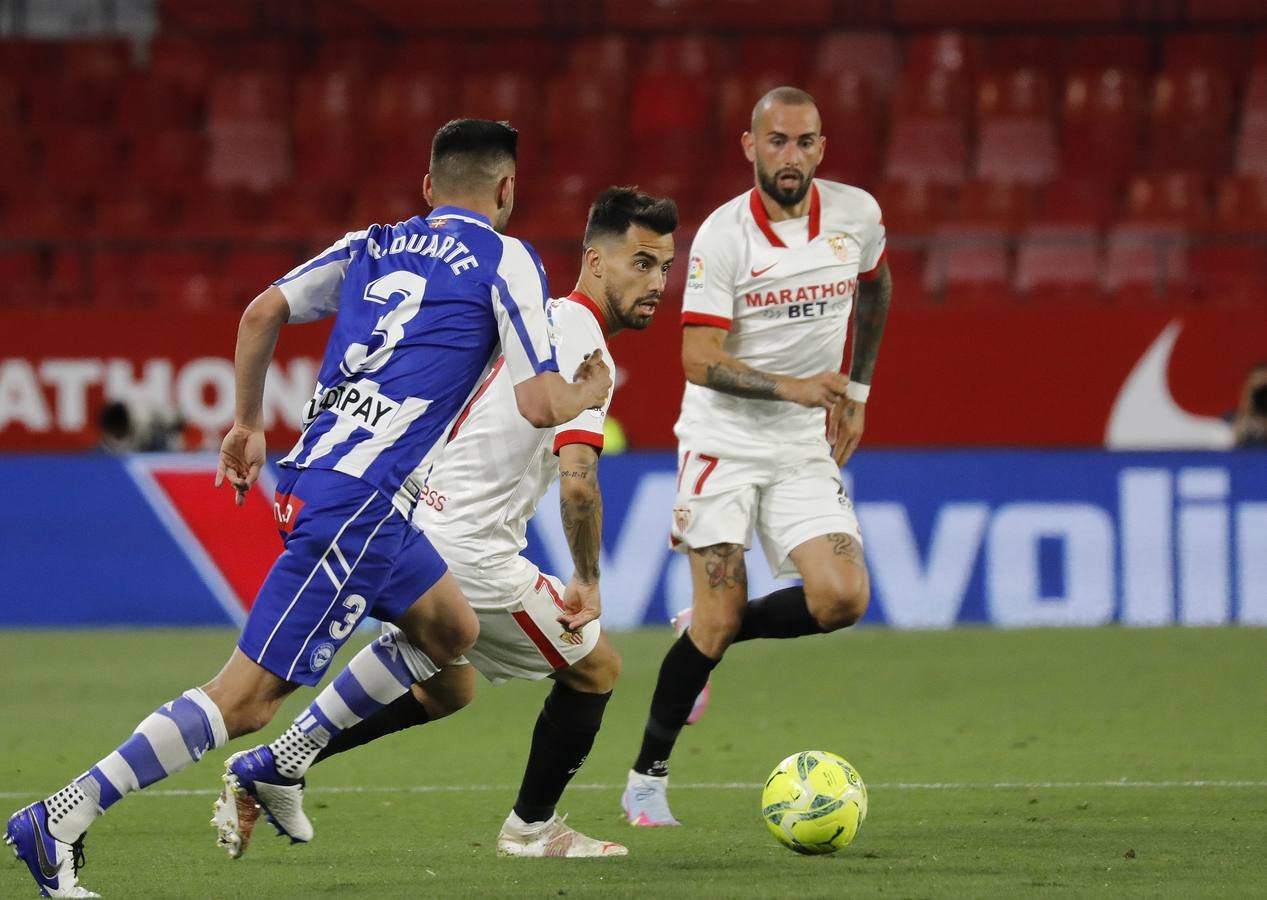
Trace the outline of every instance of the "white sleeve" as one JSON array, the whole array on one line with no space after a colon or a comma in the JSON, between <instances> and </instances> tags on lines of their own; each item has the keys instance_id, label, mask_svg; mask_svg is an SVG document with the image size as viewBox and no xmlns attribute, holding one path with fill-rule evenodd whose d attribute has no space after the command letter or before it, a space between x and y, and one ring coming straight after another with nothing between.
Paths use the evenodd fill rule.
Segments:
<instances>
[{"instance_id":1,"label":"white sleeve","mask_svg":"<svg viewBox=\"0 0 1267 900\"><path fill-rule=\"evenodd\" d=\"M545 272L534 252L522 242L512 238L504 238L504 251L492 286L493 302L506 367L513 386L545 371L559 371L550 339L545 309L546 291Z\"/></svg>"},{"instance_id":2,"label":"white sleeve","mask_svg":"<svg viewBox=\"0 0 1267 900\"><path fill-rule=\"evenodd\" d=\"M735 241L726 239L723 229L718 227L718 221L714 219L702 225L691 246L683 305L682 321L683 325L705 325L729 330L733 319L736 257Z\"/></svg>"},{"instance_id":3,"label":"white sleeve","mask_svg":"<svg viewBox=\"0 0 1267 900\"><path fill-rule=\"evenodd\" d=\"M561 375L570 381L585 355L600 349L608 365L615 369L614 361L610 359L601 328L588 310L578 307L570 301L554 301L560 305L553 319L556 355ZM563 446L580 443L589 445L601 451L604 445L604 424L612 395L610 391L601 409L586 409L572 420L556 427L552 450L556 455Z\"/></svg>"},{"instance_id":4,"label":"white sleeve","mask_svg":"<svg viewBox=\"0 0 1267 900\"><path fill-rule=\"evenodd\" d=\"M866 227L861 235L862 247L859 265L859 280L869 280L875 277L886 252L886 230L883 224L882 212L877 202L868 195L871 209L866 219Z\"/></svg>"},{"instance_id":5,"label":"white sleeve","mask_svg":"<svg viewBox=\"0 0 1267 900\"><path fill-rule=\"evenodd\" d=\"M283 292L290 309L289 322L293 324L309 322L333 315L337 312L342 284L353 253L362 249L367 232L351 232L317 256L297 267L273 283Z\"/></svg>"}]
</instances>

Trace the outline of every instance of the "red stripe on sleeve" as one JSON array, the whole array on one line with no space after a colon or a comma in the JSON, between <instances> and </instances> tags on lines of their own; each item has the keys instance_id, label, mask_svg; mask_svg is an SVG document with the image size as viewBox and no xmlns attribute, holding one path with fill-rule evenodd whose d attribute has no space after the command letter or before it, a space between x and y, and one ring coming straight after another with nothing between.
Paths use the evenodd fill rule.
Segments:
<instances>
[{"instance_id":1,"label":"red stripe on sleeve","mask_svg":"<svg viewBox=\"0 0 1267 900\"><path fill-rule=\"evenodd\" d=\"M604 446L604 440L603 435L580 429L570 429L556 434L552 451L557 455L562 447L573 444L583 444L593 447L601 452Z\"/></svg>"},{"instance_id":2,"label":"red stripe on sleeve","mask_svg":"<svg viewBox=\"0 0 1267 900\"><path fill-rule=\"evenodd\" d=\"M721 328L728 331L730 330L732 323L731 319L725 317L689 311L683 311L681 320L683 325L700 325Z\"/></svg>"}]
</instances>

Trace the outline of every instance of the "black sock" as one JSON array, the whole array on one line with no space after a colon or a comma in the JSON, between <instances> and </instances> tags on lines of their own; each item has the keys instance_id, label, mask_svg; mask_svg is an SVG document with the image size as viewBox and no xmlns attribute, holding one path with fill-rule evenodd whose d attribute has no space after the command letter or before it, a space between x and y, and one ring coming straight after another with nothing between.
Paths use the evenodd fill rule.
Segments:
<instances>
[{"instance_id":1,"label":"black sock","mask_svg":"<svg viewBox=\"0 0 1267 900\"><path fill-rule=\"evenodd\" d=\"M633 771L646 775L668 775L668 760L679 733L689 715L697 696L708 681L709 675L717 663L698 650L687 634L683 634L672 646L662 662L644 734L642 746L633 767Z\"/></svg>"},{"instance_id":2,"label":"black sock","mask_svg":"<svg viewBox=\"0 0 1267 900\"><path fill-rule=\"evenodd\" d=\"M332 738L326 747L322 748L314 760L314 765L331 756L370 742L386 735L428 722L431 718L424 706L411 692L407 692L369 717L343 731Z\"/></svg>"},{"instance_id":3,"label":"black sock","mask_svg":"<svg viewBox=\"0 0 1267 900\"><path fill-rule=\"evenodd\" d=\"M554 815L557 802L574 774L580 769L592 747L611 693L599 694L580 692L557 681L546 699L534 729L530 752L514 811L526 823L546 821Z\"/></svg>"},{"instance_id":4,"label":"black sock","mask_svg":"<svg viewBox=\"0 0 1267 900\"><path fill-rule=\"evenodd\" d=\"M733 642L737 642L760 638L789 638L822 633L822 629L809 611L803 586L794 586L781 589L747 603L740 629Z\"/></svg>"}]
</instances>

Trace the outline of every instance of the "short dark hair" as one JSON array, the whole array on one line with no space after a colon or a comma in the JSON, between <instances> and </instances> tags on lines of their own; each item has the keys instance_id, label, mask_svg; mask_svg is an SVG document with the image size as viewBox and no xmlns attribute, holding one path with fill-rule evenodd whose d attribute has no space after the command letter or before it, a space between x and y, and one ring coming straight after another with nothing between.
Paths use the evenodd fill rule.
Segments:
<instances>
[{"instance_id":1,"label":"short dark hair","mask_svg":"<svg viewBox=\"0 0 1267 900\"><path fill-rule=\"evenodd\" d=\"M676 229L679 219L676 203L671 198L657 198L639 190L635 187L609 187L599 194L590 208L583 240L587 247L599 238L623 236L632 225L636 224L662 235L671 233Z\"/></svg>"},{"instance_id":2,"label":"short dark hair","mask_svg":"<svg viewBox=\"0 0 1267 900\"><path fill-rule=\"evenodd\" d=\"M813 96L802 89L790 86L779 86L770 90L758 100L753 109L750 130L755 133L759 116L765 109L777 103L790 106L807 105L817 106Z\"/></svg>"},{"instance_id":3,"label":"short dark hair","mask_svg":"<svg viewBox=\"0 0 1267 900\"><path fill-rule=\"evenodd\" d=\"M448 122L436 131L432 144L429 173L441 191L459 192L478 187L498 176L504 164L516 162L518 131L508 123L479 119L456 119Z\"/></svg>"}]
</instances>

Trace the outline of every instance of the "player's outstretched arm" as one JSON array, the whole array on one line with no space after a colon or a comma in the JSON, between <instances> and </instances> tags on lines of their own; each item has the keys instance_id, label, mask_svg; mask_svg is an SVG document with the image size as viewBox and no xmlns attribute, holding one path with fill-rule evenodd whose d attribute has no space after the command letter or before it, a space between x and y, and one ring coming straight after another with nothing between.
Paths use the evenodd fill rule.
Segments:
<instances>
[{"instance_id":1,"label":"player's outstretched arm","mask_svg":"<svg viewBox=\"0 0 1267 900\"><path fill-rule=\"evenodd\" d=\"M887 262L882 262L873 279L859 282L857 298L854 311L854 336L849 378L854 387L848 390L847 396L835 404L829 417L828 439L832 446L833 457L838 465L846 463L860 442L864 428L866 394L871 383L891 301L892 287L891 275Z\"/></svg>"},{"instance_id":2,"label":"player's outstretched arm","mask_svg":"<svg viewBox=\"0 0 1267 900\"><path fill-rule=\"evenodd\" d=\"M271 286L249 303L240 320L235 353L235 422L222 443L215 484L218 488L227 478L236 491L235 501L241 507L248 491L257 478L265 460L265 444L262 415L264 383L280 329L289 320L290 308L281 290L275 286Z\"/></svg>"},{"instance_id":3,"label":"player's outstretched arm","mask_svg":"<svg viewBox=\"0 0 1267 900\"><path fill-rule=\"evenodd\" d=\"M565 444L559 451L560 487L560 511L564 531L574 563L574 574L567 587L564 598L565 612L557 619L569 632L579 631L585 624L598 618L602 612L599 588L602 517L603 512L601 492L597 478L598 452L588 444Z\"/></svg>"},{"instance_id":4,"label":"player's outstretched arm","mask_svg":"<svg viewBox=\"0 0 1267 900\"><path fill-rule=\"evenodd\" d=\"M701 325L685 325L683 331L682 360L687 379L695 384L733 395L752 399L781 400L813 408L819 407L830 409L837 400L843 397L847 381L840 372L824 372L805 378L780 375L752 368L725 352L723 345L727 333L725 329Z\"/></svg>"},{"instance_id":5,"label":"player's outstretched arm","mask_svg":"<svg viewBox=\"0 0 1267 900\"><path fill-rule=\"evenodd\" d=\"M543 372L516 384L514 388L517 406L522 416L536 428L552 427L570 421L586 409L602 407L612 387L611 373L603 358L602 350L587 354L579 367L571 384L553 371Z\"/></svg>"}]
</instances>

